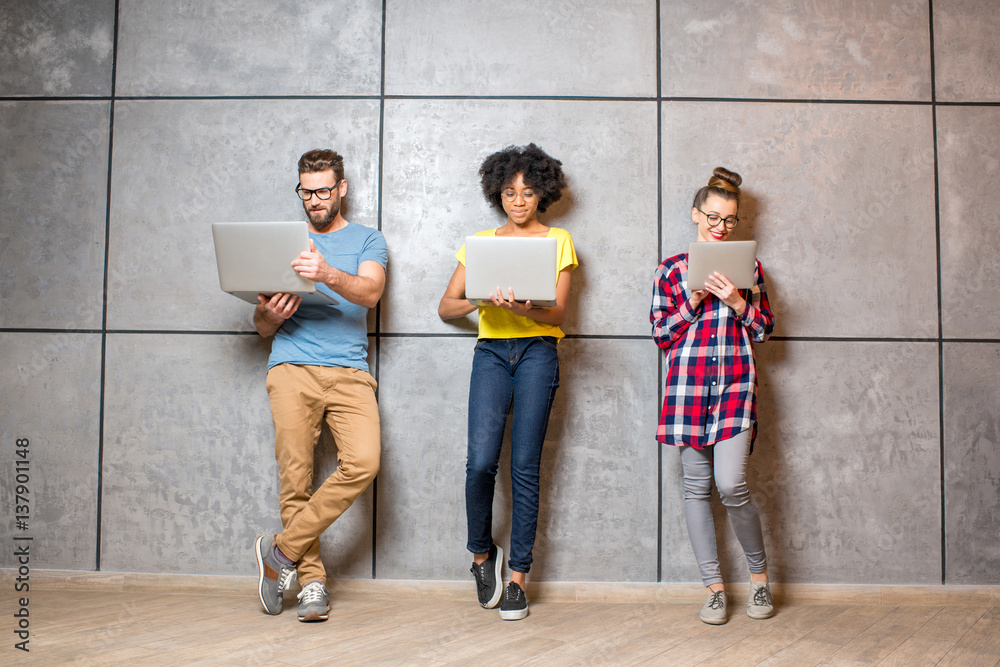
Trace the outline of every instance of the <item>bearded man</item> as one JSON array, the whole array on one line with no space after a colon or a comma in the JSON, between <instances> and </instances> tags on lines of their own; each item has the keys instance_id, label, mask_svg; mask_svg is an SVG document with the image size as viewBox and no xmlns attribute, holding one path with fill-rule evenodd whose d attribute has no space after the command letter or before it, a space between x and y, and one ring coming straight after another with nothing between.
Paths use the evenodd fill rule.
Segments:
<instances>
[{"instance_id":1,"label":"bearded man","mask_svg":"<svg viewBox=\"0 0 1000 667\"><path fill-rule=\"evenodd\" d=\"M380 423L375 394L376 383L367 366L367 312L378 303L384 289L387 248L383 235L377 230L347 221L341 214L341 203L348 190L342 157L330 149L316 149L303 154L298 163L299 183L296 189L308 218L311 245L291 265L298 273L338 298L338 305L303 305L300 297L289 294L259 295L253 321L260 336L273 339L266 382L276 434L275 453L279 469L282 533L258 537L255 544L260 600L267 614L281 613L283 593L297 574L300 585L298 613L299 621L320 621L328 619L329 599L324 566L320 556L320 536L371 483L378 471L380 458ZM336 441L338 468L313 492L314 452L325 420Z\"/></svg>"}]
</instances>

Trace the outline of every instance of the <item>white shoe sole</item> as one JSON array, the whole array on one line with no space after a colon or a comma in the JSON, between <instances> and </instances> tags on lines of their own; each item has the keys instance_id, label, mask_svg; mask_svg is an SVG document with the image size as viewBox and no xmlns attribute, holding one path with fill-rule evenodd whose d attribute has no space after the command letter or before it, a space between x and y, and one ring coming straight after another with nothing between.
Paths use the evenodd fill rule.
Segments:
<instances>
[{"instance_id":1,"label":"white shoe sole","mask_svg":"<svg viewBox=\"0 0 1000 667\"><path fill-rule=\"evenodd\" d=\"M499 613L501 619L510 621L515 620L519 620L525 618L528 614L528 609L521 609L517 610L507 611L501 610Z\"/></svg>"}]
</instances>

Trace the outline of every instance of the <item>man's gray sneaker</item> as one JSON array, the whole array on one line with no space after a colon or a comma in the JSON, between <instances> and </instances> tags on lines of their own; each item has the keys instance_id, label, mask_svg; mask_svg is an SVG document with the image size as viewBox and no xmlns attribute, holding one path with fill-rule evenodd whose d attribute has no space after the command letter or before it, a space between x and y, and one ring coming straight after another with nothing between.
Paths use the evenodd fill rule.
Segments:
<instances>
[{"instance_id":1,"label":"man's gray sneaker","mask_svg":"<svg viewBox=\"0 0 1000 667\"><path fill-rule=\"evenodd\" d=\"M501 548L494 544L487 553L487 559L481 564L473 563L471 570L477 585L478 600L484 608L494 608L499 602L503 591L502 580L503 552Z\"/></svg>"},{"instance_id":2,"label":"man's gray sneaker","mask_svg":"<svg viewBox=\"0 0 1000 667\"><path fill-rule=\"evenodd\" d=\"M297 580L297 570L294 568L286 568L281 571L279 578L279 591L282 593L289 591Z\"/></svg>"},{"instance_id":3,"label":"man's gray sneaker","mask_svg":"<svg viewBox=\"0 0 1000 667\"><path fill-rule=\"evenodd\" d=\"M329 603L327 587L319 581L313 581L304 586L297 596L299 601L298 610L298 619L303 622L323 621L328 619Z\"/></svg>"},{"instance_id":4,"label":"man's gray sneaker","mask_svg":"<svg viewBox=\"0 0 1000 667\"><path fill-rule=\"evenodd\" d=\"M528 603L526 595L519 585L515 583L509 583L506 589L503 602L501 604L499 615L502 620L519 620L525 618L528 613Z\"/></svg>"},{"instance_id":5,"label":"man's gray sneaker","mask_svg":"<svg viewBox=\"0 0 1000 667\"><path fill-rule=\"evenodd\" d=\"M747 607L747 614L750 618L758 620L770 618L774 613L772 596L767 582L755 582L751 581Z\"/></svg>"},{"instance_id":6,"label":"man's gray sneaker","mask_svg":"<svg viewBox=\"0 0 1000 667\"><path fill-rule=\"evenodd\" d=\"M727 623L727 597L725 591L718 591L716 592L710 592L700 612L700 620L708 624L719 625Z\"/></svg>"},{"instance_id":7,"label":"man's gray sneaker","mask_svg":"<svg viewBox=\"0 0 1000 667\"><path fill-rule=\"evenodd\" d=\"M273 615L279 614L282 609L282 588L280 583L283 578L288 581L289 575L284 576L282 571L295 568L285 568L277 560L273 553L273 536L262 536L257 538L255 545L255 555L258 567L258 582L259 598L266 612Z\"/></svg>"}]
</instances>

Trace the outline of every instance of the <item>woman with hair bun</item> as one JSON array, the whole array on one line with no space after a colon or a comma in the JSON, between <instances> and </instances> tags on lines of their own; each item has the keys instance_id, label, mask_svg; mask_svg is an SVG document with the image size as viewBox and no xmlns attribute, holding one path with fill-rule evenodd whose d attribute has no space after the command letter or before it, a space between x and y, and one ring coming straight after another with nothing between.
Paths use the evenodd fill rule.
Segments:
<instances>
[{"instance_id":1,"label":"woman with hair bun","mask_svg":"<svg viewBox=\"0 0 1000 667\"><path fill-rule=\"evenodd\" d=\"M741 291L717 271L702 285L687 285L687 252L665 259L655 272L650 318L653 339L665 352L666 377L663 407L657 431L657 441L679 447L683 473L685 519L707 596L699 617L706 624L724 624L727 620L727 599L720 571L710 499L713 477L735 533L743 549L751 573L747 615L762 620L773 615L773 603L768 584L766 557L760 520L746 484L746 464L756 433L756 372L752 343L766 342L773 329L773 317L767 300L762 265L756 262L753 288ZM699 242L725 242L738 222L741 176L720 166L694 197L691 213Z\"/></svg>"},{"instance_id":2,"label":"woman with hair bun","mask_svg":"<svg viewBox=\"0 0 1000 667\"><path fill-rule=\"evenodd\" d=\"M535 308L530 301L517 302L511 289L491 295L492 305L478 306L465 299L465 246L457 252L458 264L438 307L442 320L458 319L478 310L478 340L475 348L469 396L466 490L468 549L475 557L471 570L476 581L479 603L486 609L500 604L500 619L517 621L528 614L525 580L531 563L537 523L541 453L549 417L559 379L557 343L564 335L559 327L567 318L571 272L578 264L570 233L543 224L537 216L560 198L566 183L560 163L533 144L522 147L509 147L486 158L479 171L483 194L493 207L507 216L503 226L480 232L476 236L551 237L557 239L557 267L556 306ZM503 550L492 541L492 510L495 480L508 413L512 413L511 448L512 505L509 567L512 571L509 585L503 589Z\"/></svg>"}]
</instances>

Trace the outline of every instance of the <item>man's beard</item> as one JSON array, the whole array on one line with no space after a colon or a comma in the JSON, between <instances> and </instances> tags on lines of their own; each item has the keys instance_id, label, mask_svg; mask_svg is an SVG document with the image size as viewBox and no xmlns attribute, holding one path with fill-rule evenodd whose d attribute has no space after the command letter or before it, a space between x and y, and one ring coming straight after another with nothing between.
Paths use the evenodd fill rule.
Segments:
<instances>
[{"instance_id":1,"label":"man's beard","mask_svg":"<svg viewBox=\"0 0 1000 667\"><path fill-rule=\"evenodd\" d=\"M337 204L329 209L322 209L315 211L307 210L307 215L313 227L320 231L326 228L331 224L338 214L340 209L340 204L338 201ZM320 217L313 217L320 214Z\"/></svg>"}]
</instances>

